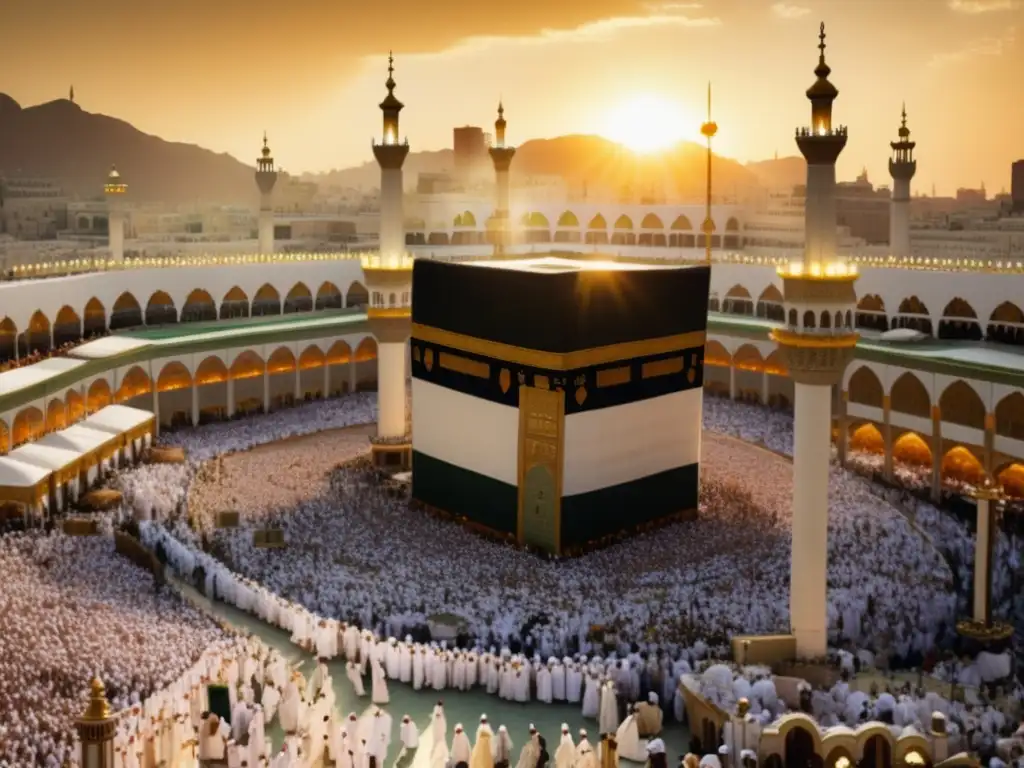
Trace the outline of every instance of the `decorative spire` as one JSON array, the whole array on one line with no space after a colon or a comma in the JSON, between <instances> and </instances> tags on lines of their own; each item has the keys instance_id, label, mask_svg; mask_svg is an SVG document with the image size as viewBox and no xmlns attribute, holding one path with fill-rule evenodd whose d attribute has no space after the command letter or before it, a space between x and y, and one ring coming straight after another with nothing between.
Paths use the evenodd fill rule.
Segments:
<instances>
[{"instance_id":1,"label":"decorative spire","mask_svg":"<svg viewBox=\"0 0 1024 768\"><path fill-rule=\"evenodd\" d=\"M94 677L90 684L90 696L88 705L81 719L85 721L94 722L105 721L111 717L111 711L106 695L105 688L102 682L98 677Z\"/></svg>"},{"instance_id":2,"label":"decorative spire","mask_svg":"<svg viewBox=\"0 0 1024 768\"><path fill-rule=\"evenodd\" d=\"M825 24L821 21L819 35L819 63L814 73L820 78L827 78L831 72L829 67L826 62L825 54L826 46L826 41Z\"/></svg>"},{"instance_id":3,"label":"decorative spire","mask_svg":"<svg viewBox=\"0 0 1024 768\"><path fill-rule=\"evenodd\" d=\"M73 104L75 100L75 93L73 83L70 87L69 95L69 99Z\"/></svg>"},{"instance_id":4,"label":"decorative spire","mask_svg":"<svg viewBox=\"0 0 1024 768\"><path fill-rule=\"evenodd\" d=\"M270 159L271 151L268 145L268 140L266 131L264 131L263 138L263 144L261 152L263 158Z\"/></svg>"},{"instance_id":5,"label":"decorative spire","mask_svg":"<svg viewBox=\"0 0 1024 768\"><path fill-rule=\"evenodd\" d=\"M901 125L899 129L898 134L901 140L906 141L910 135L910 130L907 126L907 114L905 104L904 102L901 115Z\"/></svg>"},{"instance_id":6,"label":"decorative spire","mask_svg":"<svg viewBox=\"0 0 1024 768\"><path fill-rule=\"evenodd\" d=\"M386 86L390 94L397 85L396 84L393 78L394 69L393 64L393 51L389 50L388 65L388 78L386 82Z\"/></svg>"}]
</instances>

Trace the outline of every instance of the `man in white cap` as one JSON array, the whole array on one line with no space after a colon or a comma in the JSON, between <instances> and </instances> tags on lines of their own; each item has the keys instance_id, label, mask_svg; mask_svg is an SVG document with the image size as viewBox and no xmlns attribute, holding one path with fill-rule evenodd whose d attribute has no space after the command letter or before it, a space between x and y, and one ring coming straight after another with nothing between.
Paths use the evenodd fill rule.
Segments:
<instances>
[{"instance_id":1,"label":"man in white cap","mask_svg":"<svg viewBox=\"0 0 1024 768\"><path fill-rule=\"evenodd\" d=\"M509 768L513 749L513 744L505 725L501 725L498 730L497 737L493 741L493 762L494 768Z\"/></svg>"},{"instance_id":2,"label":"man in white cap","mask_svg":"<svg viewBox=\"0 0 1024 768\"><path fill-rule=\"evenodd\" d=\"M454 768L469 768L472 752L472 748L468 738L463 729L461 724L456 724L450 754L450 762Z\"/></svg>"}]
</instances>

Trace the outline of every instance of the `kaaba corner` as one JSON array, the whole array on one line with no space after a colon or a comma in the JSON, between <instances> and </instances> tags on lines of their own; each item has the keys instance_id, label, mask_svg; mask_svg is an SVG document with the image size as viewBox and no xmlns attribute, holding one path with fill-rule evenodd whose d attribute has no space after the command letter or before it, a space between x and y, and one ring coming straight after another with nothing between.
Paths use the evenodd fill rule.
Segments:
<instances>
[{"instance_id":1,"label":"kaaba corner","mask_svg":"<svg viewBox=\"0 0 1024 768\"><path fill-rule=\"evenodd\" d=\"M710 274L708 265L643 264L545 256L537 258L454 263L417 259L413 272L412 363L413 498L425 505L507 536L530 548L561 555L575 553L608 539L641 530L668 519L694 514L697 509L704 353Z\"/></svg>"}]
</instances>

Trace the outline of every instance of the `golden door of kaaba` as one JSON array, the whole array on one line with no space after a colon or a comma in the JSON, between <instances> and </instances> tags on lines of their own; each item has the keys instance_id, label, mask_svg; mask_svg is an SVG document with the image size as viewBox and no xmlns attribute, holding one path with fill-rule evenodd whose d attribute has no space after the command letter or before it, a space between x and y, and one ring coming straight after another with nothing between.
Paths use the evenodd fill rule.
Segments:
<instances>
[{"instance_id":1,"label":"golden door of kaaba","mask_svg":"<svg viewBox=\"0 0 1024 768\"><path fill-rule=\"evenodd\" d=\"M564 415L564 392L521 386L519 393L520 430L519 435L518 507L518 540L520 544L559 554L560 549Z\"/></svg>"}]
</instances>

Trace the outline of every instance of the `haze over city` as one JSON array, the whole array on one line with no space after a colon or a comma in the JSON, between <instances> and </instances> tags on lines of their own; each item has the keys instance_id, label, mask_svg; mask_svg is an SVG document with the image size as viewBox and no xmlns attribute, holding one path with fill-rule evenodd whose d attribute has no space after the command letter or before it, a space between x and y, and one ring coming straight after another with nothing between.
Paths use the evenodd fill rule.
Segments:
<instances>
[{"instance_id":1,"label":"haze over city","mask_svg":"<svg viewBox=\"0 0 1024 768\"><path fill-rule=\"evenodd\" d=\"M272 135L276 157L289 172L322 171L370 161L370 139L378 133L387 51L394 48L399 96L407 106L401 127L416 151L449 147L452 125L491 123L499 96L506 102L510 142L570 134L598 134L647 152L679 140L698 140L707 81L714 82L714 116L720 127L715 152L745 162L795 154L793 128L808 121L803 90L811 83L818 21L829 23L829 62L843 100L837 119L855 129L837 168L839 178L852 178L864 167L873 180L885 182L888 151L905 100L921 166L913 191L950 194L958 187L1009 188L1010 161L1024 153L1024 101L1013 97L1024 57L1016 32L1024 7L1018 0L876 0L649 2L618 0L555 4L533 0L516 4L394 1L385 15L377 5L225 0L212 4L188 0L171 5L97 0L86 13L54 13L46 4L13 0L0 7L0 67L6 74L1 89L25 105L66 97L72 84L83 109L115 116L168 140L191 142L250 162L263 129Z\"/></svg>"}]
</instances>

